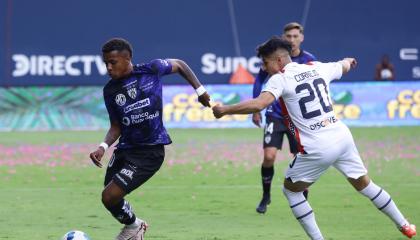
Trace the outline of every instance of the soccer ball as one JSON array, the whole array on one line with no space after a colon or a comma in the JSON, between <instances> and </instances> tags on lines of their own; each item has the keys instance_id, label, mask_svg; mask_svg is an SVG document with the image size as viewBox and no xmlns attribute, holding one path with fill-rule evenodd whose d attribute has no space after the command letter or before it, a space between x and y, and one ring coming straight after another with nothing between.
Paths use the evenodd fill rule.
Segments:
<instances>
[{"instance_id":1,"label":"soccer ball","mask_svg":"<svg viewBox=\"0 0 420 240\"><path fill-rule=\"evenodd\" d=\"M90 240L90 239L86 233L77 230L73 230L68 232L62 237L62 240Z\"/></svg>"}]
</instances>

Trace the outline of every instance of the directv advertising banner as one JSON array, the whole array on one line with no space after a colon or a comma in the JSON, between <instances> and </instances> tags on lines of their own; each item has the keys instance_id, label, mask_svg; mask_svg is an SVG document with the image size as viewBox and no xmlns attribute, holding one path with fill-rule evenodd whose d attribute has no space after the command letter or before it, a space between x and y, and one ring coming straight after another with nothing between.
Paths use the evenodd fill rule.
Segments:
<instances>
[{"instance_id":1,"label":"directv advertising banner","mask_svg":"<svg viewBox=\"0 0 420 240\"><path fill-rule=\"evenodd\" d=\"M23 130L89 130L108 129L109 125L108 115L102 99L102 88L98 87L32 87L28 88L0 88L0 131ZM400 126L409 125L420 126L420 82L397 83L393 82L363 83L347 83L333 82L330 89L337 117L350 126ZM204 108L199 104L194 90L189 86L163 86L163 119L167 128L239 128L254 127L250 115L240 115L226 116L220 119L214 119L211 108ZM251 98L252 85L207 85L207 89L215 103L224 104L233 104Z\"/></svg>"}]
</instances>

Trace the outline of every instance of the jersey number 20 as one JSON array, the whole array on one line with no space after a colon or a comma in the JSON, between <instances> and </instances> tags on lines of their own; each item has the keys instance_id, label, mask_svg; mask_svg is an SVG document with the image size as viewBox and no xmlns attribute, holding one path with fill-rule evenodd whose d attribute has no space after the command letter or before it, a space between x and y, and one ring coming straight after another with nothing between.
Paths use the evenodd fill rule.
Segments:
<instances>
[{"instance_id":1,"label":"jersey number 20","mask_svg":"<svg viewBox=\"0 0 420 240\"><path fill-rule=\"evenodd\" d=\"M325 113L327 113L333 110L332 104L331 103L328 97L328 93L327 86L323 78L318 78L313 81L313 85L312 87L310 83L304 83L297 86L295 90L296 94L298 94L306 89L309 93L309 95L301 98L299 101L299 105L302 113L303 118L308 119L310 119L321 115L321 110L319 109L308 112L305 104L309 102L314 101L316 97L314 92L314 88L315 89L317 97L319 98L322 109ZM325 90L326 101L324 101L324 99L321 93L321 90ZM328 105L325 105L327 101Z\"/></svg>"}]
</instances>

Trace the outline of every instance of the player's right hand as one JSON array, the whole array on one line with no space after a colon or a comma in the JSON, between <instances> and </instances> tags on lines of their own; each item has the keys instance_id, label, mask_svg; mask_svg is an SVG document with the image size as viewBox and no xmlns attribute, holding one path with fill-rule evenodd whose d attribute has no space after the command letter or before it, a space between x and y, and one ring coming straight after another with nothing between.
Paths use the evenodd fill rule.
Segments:
<instances>
[{"instance_id":1,"label":"player's right hand","mask_svg":"<svg viewBox=\"0 0 420 240\"><path fill-rule=\"evenodd\" d=\"M256 126L260 128L261 126L261 113L259 112L255 112L257 113L253 113L252 117L252 121Z\"/></svg>"},{"instance_id":2,"label":"player's right hand","mask_svg":"<svg viewBox=\"0 0 420 240\"><path fill-rule=\"evenodd\" d=\"M224 107L219 104L216 104L216 105L212 107L213 113L214 116L218 119L224 116L223 109Z\"/></svg>"},{"instance_id":3,"label":"player's right hand","mask_svg":"<svg viewBox=\"0 0 420 240\"><path fill-rule=\"evenodd\" d=\"M102 167L102 166L101 162L100 162L105 152L105 151L102 147L98 147L94 152L90 153L90 158L95 165L100 168Z\"/></svg>"}]
</instances>

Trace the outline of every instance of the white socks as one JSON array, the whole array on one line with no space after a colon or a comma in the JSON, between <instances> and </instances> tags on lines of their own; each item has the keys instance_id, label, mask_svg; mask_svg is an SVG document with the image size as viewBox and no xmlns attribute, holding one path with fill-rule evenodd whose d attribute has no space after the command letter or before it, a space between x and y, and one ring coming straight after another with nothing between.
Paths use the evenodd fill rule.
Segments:
<instances>
[{"instance_id":1,"label":"white socks","mask_svg":"<svg viewBox=\"0 0 420 240\"><path fill-rule=\"evenodd\" d=\"M290 191L283 187L283 192L289 202L289 206L290 206L294 215L300 223L309 237L313 240L322 240L324 239L316 223L314 214L311 207L304 197L303 192L294 192Z\"/></svg>"},{"instance_id":2,"label":"white socks","mask_svg":"<svg viewBox=\"0 0 420 240\"><path fill-rule=\"evenodd\" d=\"M324 239L317 225L314 214L311 207L303 195L303 192L293 192L283 187L283 192L287 199L294 215L304 229L308 236L313 240L322 240ZM409 224L401 213L388 193L384 190L371 181L367 187L360 191L361 194L369 198L372 202L377 208L388 216L399 228L405 225Z\"/></svg>"},{"instance_id":3,"label":"white socks","mask_svg":"<svg viewBox=\"0 0 420 240\"><path fill-rule=\"evenodd\" d=\"M399 227L400 227L409 223L407 221L401 213L388 193L384 190L371 181L367 187L360 191L361 194L369 198L372 202L378 209L384 213Z\"/></svg>"}]
</instances>

